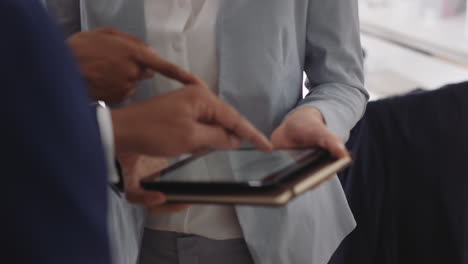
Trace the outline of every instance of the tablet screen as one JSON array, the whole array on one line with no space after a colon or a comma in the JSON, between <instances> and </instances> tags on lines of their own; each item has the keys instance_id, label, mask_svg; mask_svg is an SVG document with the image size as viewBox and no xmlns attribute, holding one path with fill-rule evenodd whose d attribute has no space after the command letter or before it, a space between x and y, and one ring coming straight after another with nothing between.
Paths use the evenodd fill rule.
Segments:
<instances>
[{"instance_id":1,"label":"tablet screen","mask_svg":"<svg viewBox=\"0 0 468 264\"><path fill-rule=\"evenodd\" d=\"M253 185L257 181L259 185L267 181L276 181L292 169L297 168L306 160L309 161L319 157L322 152L315 149L305 149L303 150L278 150L267 153L255 150L214 151L202 155L194 156L176 163L164 170L157 176L153 178L154 181L165 182L234 182L248 182Z\"/></svg>"}]
</instances>

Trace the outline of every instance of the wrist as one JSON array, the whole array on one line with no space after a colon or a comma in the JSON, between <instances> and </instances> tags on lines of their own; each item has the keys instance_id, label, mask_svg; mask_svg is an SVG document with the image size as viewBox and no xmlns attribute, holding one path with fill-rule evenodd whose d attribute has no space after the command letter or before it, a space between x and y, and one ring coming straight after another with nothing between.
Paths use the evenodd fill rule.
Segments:
<instances>
[{"instance_id":1,"label":"wrist","mask_svg":"<svg viewBox=\"0 0 468 264\"><path fill-rule=\"evenodd\" d=\"M326 123L323 115L320 110L314 107L310 106L305 106L296 110L291 113L291 116L304 117L310 120L311 118L316 120L325 125Z\"/></svg>"},{"instance_id":2,"label":"wrist","mask_svg":"<svg viewBox=\"0 0 468 264\"><path fill-rule=\"evenodd\" d=\"M114 165L115 157L115 145L113 127L111 113L110 111L103 102L97 102L96 107L96 116L100 132L103 149L108 170L108 178L109 182L114 183L118 182L118 175L116 169Z\"/></svg>"},{"instance_id":3,"label":"wrist","mask_svg":"<svg viewBox=\"0 0 468 264\"><path fill-rule=\"evenodd\" d=\"M323 115L321 111L318 109L314 107L305 107L303 108L307 108L310 113L311 114L313 115L323 123L325 124L325 120Z\"/></svg>"},{"instance_id":4,"label":"wrist","mask_svg":"<svg viewBox=\"0 0 468 264\"><path fill-rule=\"evenodd\" d=\"M111 115L113 127L114 138L115 154L130 152L129 146L132 145L128 142L130 138L128 131L127 132L128 126L129 125L125 125L126 123L125 119L126 117L125 113L126 112L121 109L112 109L111 111Z\"/></svg>"}]
</instances>

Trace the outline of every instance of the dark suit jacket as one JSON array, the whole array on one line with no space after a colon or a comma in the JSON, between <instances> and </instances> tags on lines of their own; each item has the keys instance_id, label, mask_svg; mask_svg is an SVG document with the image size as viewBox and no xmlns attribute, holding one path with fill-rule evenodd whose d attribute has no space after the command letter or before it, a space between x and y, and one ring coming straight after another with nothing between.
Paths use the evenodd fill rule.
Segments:
<instances>
[{"instance_id":1,"label":"dark suit jacket","mask_svg":"<svg viewBox=\"0 0 468 264\"><path fill-rule=\"evenodd\" d=\"M348 146L355 155L355 162L352 167L340 174L344 189L357 222L357 227L344 241L332 260L333 264L342 263L373 264L440 263L461 264L468 263L468 82L450 85L435 91L414 93L369 103L365 116L353 130Z\"/></svg>"},{"instance_id":2,"label":"dark suit jacket","mask_svg":"<svg viewBox=\"0 0 468 264\"><path fill-rule=\"evenodd\" d=\"M0 220L1 262L47 264L109 264L109 258L106 219L106 175L104 159L95 115L86 94L85 88L70 54L58 29L51 21L38 0L0 0L0 83L2 100L0 104L1 114L1 188L0 195L1 215Z\"/></svg>"}]
</instances>

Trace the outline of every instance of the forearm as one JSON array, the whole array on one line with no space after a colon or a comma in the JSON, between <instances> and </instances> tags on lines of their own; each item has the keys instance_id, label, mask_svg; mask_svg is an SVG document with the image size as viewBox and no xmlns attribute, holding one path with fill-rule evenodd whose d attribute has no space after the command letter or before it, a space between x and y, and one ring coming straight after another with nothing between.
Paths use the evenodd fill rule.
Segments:
<instances>
[{"instance_id":1,"label":"forearm","mask_svg":"<svg viewBox=\"0 0 468 264\"><path fill-rule=\"evenodd\" d=\"M309 93L305 99L297 107L312 106L320 110L329 128L337 135L346 140L350 130L362 116L368 99L368 95L364 88L362 49L360 39L357 0L329 0L325 1L315 0L310 0L309 5L306 44L306 56L304 69L310 81L307 86Z\"/></svg>"},{"instance_id":2,"label":"forearm","mask_svg":"<svg viewBox=\"0 0 468 264\"><path fill-rule=\"evenodd\" d=\"M349 132L360 119L364 113L367 100L367 94L360 92L360 89L348 87L342 84L328 83L320 86L314 87L312 92L307 97L303 99L295 110L305 107L314 107L320 111L327 126L333 132L345 141L348 140Z\"/></svg>"}]
</instances>

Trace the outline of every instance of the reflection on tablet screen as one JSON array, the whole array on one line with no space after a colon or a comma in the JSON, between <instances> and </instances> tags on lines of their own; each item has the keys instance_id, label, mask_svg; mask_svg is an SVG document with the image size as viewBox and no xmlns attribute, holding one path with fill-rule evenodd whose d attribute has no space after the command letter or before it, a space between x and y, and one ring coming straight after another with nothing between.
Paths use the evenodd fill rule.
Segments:
<instances>
[{"instance_id":1,"label":"reflection on tablet screen","mask_svg":"<svg viewBox=\"0 0 468 264\"><path fill-rule=\"evenodd\" d=\"M254 150L216 151L184 160L161 172L161 176L158 181L183 182L199 181L208 182L258 181L263 180L265 176L270 175L290 166L296 164L302 159L318 150L308 149L306 150L279 150L268 153Z\"/></svg>"}]
</instances>

